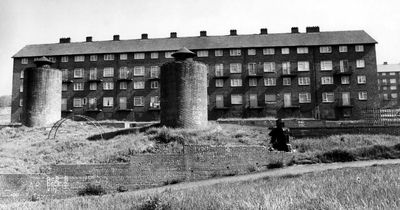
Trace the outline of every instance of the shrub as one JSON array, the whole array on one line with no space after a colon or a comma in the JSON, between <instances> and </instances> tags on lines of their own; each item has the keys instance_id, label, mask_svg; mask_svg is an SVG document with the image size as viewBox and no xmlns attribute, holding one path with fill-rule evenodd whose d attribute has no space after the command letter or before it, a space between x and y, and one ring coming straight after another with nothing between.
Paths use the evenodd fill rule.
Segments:
<instances>
[{"instance_id":1,"label":"shrub","mask_svg":"<svg viewBox=\"0 0 400 210\"><path fill-rule=\"evenodd\" d=\"M117 191L120 192L127 192L128 190L128 188L124 186L118 186Z\"/></svg>"},{"instance_id":2,"label":"shrub","mask_svg":"<svg viewBox=\"0 0 400 210\"><path fill-rule=\"evenodd\" d=\"M247 167L247 171L250 172L255 172L257 170L255 166L254 165L250 165Z\"/></svg>"},{"instance_id":3,"label":"shrub","mask_svg":"<svg viewBox=\"0 0 400 210\"><path fill-rule=\"evenodd\" d=\"M281 168L284 166L283 162L279 160L274 160L276 161L273 161L267 165L267 167L268 169Z\"/></svg>"},{"instance_id":4,"label":"shrub","mask_svg":"<svg viewBox=\"0 0 400 210\"><path fill-rule=\"evenodd\" d=\"M157 209L168 210L172 209L169 203L163 203L159 197L160 196L154 195L156 196L150 197L142 204L142 205L137 208L140 210L155 210Z\"/></svg>"},{"instance_id":5,"label":"shrub","mask_svg":"<svg viewBox=\"0 0 400 210\"><path fill-rule=\"evenodd\" d=\"M339 149L335 149L321 154L317 154L316 156L319 161L324 163L339 162L346 162L355 161L356 159L353 153L352 153L348 151Z\"/></svg>"},{"instance_id":6,"label":"shrub","mask_svg":"<svg viewBox=\"0 0 400 210\"><path fill-rule=\"evenodd\" d=\"M87 184L84 189L80 190L78 193L79 196L83 196L98 195L102 195L106 194L105 190L100 186L102 185Z\"/></svg>"},{"instance_id":7,"label":"shrub","mask_svg":"<svg viewBox=\"0 0 400 210\"><path fill-rule=\"evenodd\" d=\"M183 181L182 179L174 179L170 180L164 181L164 185L170 185L179 183Z\"/></svg>"},{"instance_id":8,"label":"shrub","mask_svg":"<svg viewBox=\"0 0 400 210\"><path fill-rule=\"evenodd\" d=\"M164 126L151 138L160 143L165 143L176 142L180 143L184 141L184 137L182 135L174 133L173 132L172 130L167 128Z\"/></svg>"}]
</instances>

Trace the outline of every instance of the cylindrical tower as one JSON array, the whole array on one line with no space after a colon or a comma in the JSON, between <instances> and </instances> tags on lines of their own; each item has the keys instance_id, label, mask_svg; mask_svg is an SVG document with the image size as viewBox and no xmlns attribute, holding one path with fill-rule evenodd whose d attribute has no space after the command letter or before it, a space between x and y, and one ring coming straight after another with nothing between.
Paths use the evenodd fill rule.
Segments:
<instances>
[{"instance_id":1,"label":"cylindrical tower","mask_svg":"<svg viewBox=\"0 0 400 210\"><path fill-rule=\"evenodd\" d=\"M206 126L208 121L207 104L207 68L205 64L198 62L192 60L197 55L186 48L183 48L172 54L176 61L166 63L161 67L160 78L160 96L161 109L160 116L161 124L170 127L193 128L200 128Z\"/></svg>"},{"instance_id":2,"label":"cylindrical tower","mask_svg":"<svg viewBox=\"0 0 400 210\"><path fill-rule=\"evenodd\" d=\"M35 61L37 67L25 69L24 73L25 75L23 86L23 105L22 122L25 126L34 127L39 127L50 126L61 118L61 101L62 73L57 69L50 68L51 61L44 57L43 57Z\"/></svg>"}]
</instances>

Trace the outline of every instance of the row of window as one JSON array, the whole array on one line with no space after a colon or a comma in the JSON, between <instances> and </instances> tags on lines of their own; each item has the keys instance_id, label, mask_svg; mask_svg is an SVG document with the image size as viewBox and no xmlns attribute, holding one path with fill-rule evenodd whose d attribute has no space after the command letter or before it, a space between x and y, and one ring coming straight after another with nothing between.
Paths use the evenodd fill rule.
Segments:
<instances>
[{"instance_id":1,"label":"row of window","mask_svg":"<svg viewBox=\"0 0 400 210\"><path fill-rule=\"evenodd\" d=\"M97 110L98 108L97 98L73 98L73 107L76 108L87 106L89 110ZM124 110L128 109L128 102L127 97L118 97L118 108L122 110ZM160 107L159 96L152 96L151 95L149 104L150 108L158 108ZM134 96L133 101L133 106L139 107L144 106L145 102L144 97L142 96ZM103 107L114 107L114 97L103 97ZM62 110L67 110L67 100L66 98L62 98L62 104L61 102L62 108L61 106Z\"/></svg>"},{"instance_id":2,"label":"row of window","mask_svg":"<svg viewBox=\"0 0 400 210\"><path fill-rule=\"evenodd\" d=\"M384 86L383 85L382 90L389 90L387 89L392 90L397 90L397 86L395 85L391 85L390 87L389 85L389 89L387 86ZM381 88L382 87L378 86L378 90L380 90Z\"/></svg>"},{"instance_id":3,"label":"row of window","mask_svg":"<svg viewBox=\"0 0 400 210\"><path fill-rule=\"evenodd\" d=\"M114 90L114 82L111 81L107 81L102 83L103 90ZM133 89L145 89L145 81L134 81L133 84ZM76 91L83 91L84 89L84 83L82 82L75 82L77 83L73 83L73 90ZM126 90L128 86L128 82L124 81L120 81L122 82L119 82L119 89L122 90ZM94 91L98 89L98 83L92 82L93 83L89 83L89 90L90 90ZM150 84L150 88L152 89L156 89L160 86L158 81L151 81ZM66 84L62 84L62 91L68 91L68 85Z\"/></svg>"},{"instance_id":4,"label":"row of window","mask_svg":"<svg viewBox=\"0 0 400 210\"><path fill-rule=\"evenodd\" d=\"M118 78L122 79L126 79L128 78L131 71L128 67L121 67L120 66L118 74L119 72ZM133 76L145 76L145 67L143 66L135 66L133 69ZM153 78L157 78L159 77L159 73L160 71L158 66L151 66L150 69L150 77ZM103 69L103 77L114 77L114 68L112 67L107 67ZM84 76L84 69L82 68L77 68L73 70L73 77L76 78L83 78ZM89 79L97 79L98 77L98 72L97 68L90 68L89 71ZM68 77L68 69L62 69L62 73L63 79L67 79Z\"/></svg>"},{"instance_id":5,"label":"row of window","mask_svg":"<svg viewBox=\"0 0 400 210\"><path fill-rule=\"evenodd\" d=\"M383 94L382 95L382 99L385 100L392 100L393 98L393 100L398 98L398 93L393 93L389 94L385 93Z\"/></svg>"},{"instance_id":6,"label":"row of window","mask_svg":"<svg viewBox=\"0 0 400 210\"><path fill-rule=\"evenodd\" d=\"M388 84L388 80L386 79L380 79L382 80L378 79L378 84L382 83L382 85L384 85ZM392 84L396 84L397 83L397 79L395 78L391 78L390 80L389 78L389 83Z\"/></svg>"},{"instance_id":7,"label":"row of window","mask_svg":"<svg viewBox=\"0 0 400 210\"><path fill-rule=\"evenodd\" d=\"M393 76L397 75L396 74L396 72L389 72L388 75ZM380 72L381 76L385 76L388 74L385 72L381 73Z\"/></svg>"},{"instance_id":8,"label":"row of window","mask_svg":"<svg viewBox=\"0 0 400 210\"><path fill-rule=\"evenodd\" d=\"M242 56L242 50L240 49L229 49L229 56ZM332 46L322 46L318 49L320 53L332 53ZM274 55L277 48L263 48L263 55ZM309 47L297 47L297 54L309 54ZM209 57L209 50L200 50L196 52L198 57ZM145 53L133 53L133 59L138 60L145 59ZM103 60L110 61L115 59L115 54L103 54ZM85 62L85 55L75 55L74 58L74 62ZM364 45L355 45L355 52L364 52ZM149 54L151 59L159 59L159 52L153 52ZM123 53L119 55L119 60L128 60L128 53ZM287 47L281 48L281 54L289 54L291 50ZM348 51L348 46L339 46L339 52L343 53ZM247 50L247 55L256 55L256 49L252 48ZM89 55L89 61L97 61L99 56L100 55ZM223 50L214 50L214 56L223 56ZM69 62L69 57L67 56L61 56L61 62ZM172 52L165 52L164 54L165 58L172 58ZM22 64L28 64L28 58L22 58L21 61ZM56 61L55 57L50 57L52 61Z\"/></svg>"}]
</instances>

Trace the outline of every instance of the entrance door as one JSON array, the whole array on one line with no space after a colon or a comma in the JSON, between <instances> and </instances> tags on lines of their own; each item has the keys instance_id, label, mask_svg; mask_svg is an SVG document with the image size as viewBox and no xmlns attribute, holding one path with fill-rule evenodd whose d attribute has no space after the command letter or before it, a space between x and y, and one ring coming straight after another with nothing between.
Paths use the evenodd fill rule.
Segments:
<instances>
[{"instance_id":1,"label":"entrance door","mask_svg":"<svg viewBox=\"0 0 400 210\"><path fill-rule=\"evenodd\" d=\"M223 108L224 106L224 104L223 95L216 95L216 107L219 108Z\"/></svg>"},{"instance_id":2,"label":"entrance door","mask_svg":"<svg viewBox=\"0 0 400 210\"><path fill-rule=\"evenodd\" d=\"M250 94L250 107L253 108L258 107L257 98L257 94Z\"/></svg>"},{"instance_id":3,"label":"entrance door","mask_svg":"<svg viewBox=\"0 0 400 210\"><path fill-rule=\"evenodd\" d=\"M350 92L343 92L342 95L342 104L343 106L347 106L351 105L350 102Z\"/></svg>"},{"instance_id":4,"label":"entrance door","mask_svg":"<svg viewBox=\"0 0 400 210\"><path fill-rule=\"evenodd\" d=\"M291 93L284 93L284 107L291 107L292 105L291 97Z\"/></svg>"},{"instance_id":5,"label":"entrance door","mask_svg":"<svg viewBox=\"0 0 400 210\"><path fill-rule=\"evenodd\" d=\"M127 108L127 98L125 97L120 97L119 100L119 108L122 110L126 110Z\"/></svg>"}]
</instances>

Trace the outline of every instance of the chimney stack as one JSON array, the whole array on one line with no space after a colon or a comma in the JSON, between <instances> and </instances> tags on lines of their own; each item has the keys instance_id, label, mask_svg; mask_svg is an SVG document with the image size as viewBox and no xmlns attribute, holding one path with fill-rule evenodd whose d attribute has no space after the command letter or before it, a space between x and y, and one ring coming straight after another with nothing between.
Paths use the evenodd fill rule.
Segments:
<instances>
[{"instance_id":1,"label":"chimney stack","mask_svg":"<svg viewBox=\"0 0 400 210\"><path fill-rule=\"evenodd\" d=\"M92 37L91 36L87 36L86 38L86 42L92 42Z\"/></svg>"},{"instance_id":2,"label":"chimney stack","mask_svg":"<svg viewBox=\"0 0 400 210\"><path fill-rule=\"evenodd\" d=\"M120 40L120 36L118 35L114 35L113 37L113 41L119 41Z\"/></svg>"},{"instance_id":3,"label":"chimney stack","mask_svg":"<svg viewBox=\"0 0 400 210\"><path fill-rule=\"evenodd\" d=\"M298 27L292 27L291 29L291 33L299 33L299 31Z\"/></svg>"},{"instance_id":4,"label":"chimney stack","mask_svg":"<svg viewBox=\"0 0 400 210\"><path fill-rule=\"evenodd\" d=\"M386 62L383 62L383 65L388 65L388 62L384 61Z\"/></svg>"},{"instance_id":5,"label":"chimney stack","mask_svg":"<svg viewBox=\"0 0 400 210\"><path fill-rule=\"evenodd\" d=\"M177 32L171 32L170 34L170 38L177 38Z\"/></svg>"},{"instance_id":6,"label":"chimney stack","mask_svg":"<svg viewBox=\"0 0 400 210\"><path fill-rule=\"evenodd\" d=\"M237 30L236 29L232 29L231 31L230 29L230 35L232 36L236 36L237 34Z\"/></svg>"},{"instance_id":7,"label":"chimney stack","mask_svg":"<svg viewBox=\"0 0 400 210\"><path fill-rule=\"evenodd\" d=\"M320 32L320 30L318 26L313 26L311 27L306 27L306 33L316 33Z\"/></svg>"},{"instance_id":8,"label":"chimney stack","mask_svg":"<svg viewBox=\"0 0 400 210\"><path fill-rule=\"evenodd\" d=\"M207 36L207 31L200 31L200 36L203 37Z\"/></svg>"},{"instance_id":9,"label":"chimney stack","mask_svg":"<svg viewBox=\"0 0 400 210\"><path fill-rule=\"evenodd\" d=\"M145 34L141 34L141 39L148 39L148 34L144 33Z\"/></svg>"},{"instance_id":10,"label":"chimney stack","mask_svg":"<svg viewBox=\"0 0 400 210\"><path fill-rule=\"evenodd\" d=\"M67 38L60 38L59 43L70 43L71 39L69 37Z\"/></svg>"},{"instance_id":11,"label":"chimney stack","mask_svg":"<svg viewBox=\"0 0 400 210\"><path fill-rule=\"evenodd\" d=\"M268 29L266 28L261 28L260 30L260 34L266 35L267 33L268 35Z\"/></svg>"}]
</instances>

